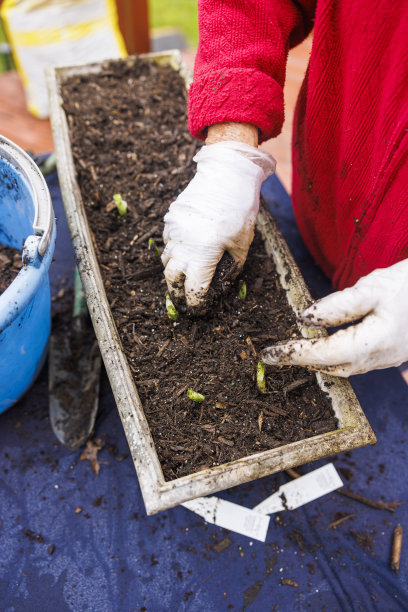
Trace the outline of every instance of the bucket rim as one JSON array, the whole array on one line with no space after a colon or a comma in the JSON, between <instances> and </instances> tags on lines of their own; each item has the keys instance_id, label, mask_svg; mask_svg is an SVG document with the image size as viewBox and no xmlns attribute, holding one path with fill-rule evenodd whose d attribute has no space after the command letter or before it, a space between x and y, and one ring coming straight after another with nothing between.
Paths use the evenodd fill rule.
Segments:
<instances>
[{"instance_id":1,"label":"bucket rim","mask_svg":"<svg viewBox=\"0 0 408 612\"><path fill-rule=\"evenodd\" d=\"M23 175L30 187L34 205L34 209L33 234L41 237L38 248L39 255L43 256L50 244L52 235L54 218L51 198L49 192L46 182L41 172L35 163L27 153L19 146L4 136L0 134L0 157L9 163L15 170Z\"/></svg>"}]
</instances>

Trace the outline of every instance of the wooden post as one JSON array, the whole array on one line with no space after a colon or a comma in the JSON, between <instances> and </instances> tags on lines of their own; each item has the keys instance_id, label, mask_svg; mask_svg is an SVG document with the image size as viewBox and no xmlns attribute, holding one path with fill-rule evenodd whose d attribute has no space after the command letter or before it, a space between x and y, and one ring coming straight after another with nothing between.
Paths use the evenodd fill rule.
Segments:
<instances>
[{"instance_id":1,"label":"wooden post","mask_svg":"<svg viewBox=\"0 0 408 612\"><path fill-rule=\"evenodd\" d=\"M128 54L144 53L150 51L150 43L147 0L116 0L117 10L120 30L122 34Z\"/></svg>"}]
</instances>

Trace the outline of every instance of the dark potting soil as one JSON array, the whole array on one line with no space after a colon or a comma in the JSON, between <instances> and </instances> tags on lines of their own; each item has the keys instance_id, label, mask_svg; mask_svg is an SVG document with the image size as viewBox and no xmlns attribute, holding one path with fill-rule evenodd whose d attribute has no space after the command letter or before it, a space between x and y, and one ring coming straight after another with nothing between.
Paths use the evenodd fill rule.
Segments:
<instances>
[{"instance_id":1,"label":"dark potting soil","mask_svg":"<svg viewBox=\"0 0 408 612\"><path fill-rule=\"evenodd\" d=\"M201 144L189 134L186 124L186 100L183 81L173 69L138 60L131 68L123 61L111 62L101 74L69 78L64 84L62 92L79 183L95 242L97 255L108 299L152 434L165 476L168 480L335 429L337 424L329 400L308 371L295 367L267 368L266 393L262 394L256 387L256 370L260 350L276 341L299 335L295 318L280 287L274 265L265 252L261 238L257 233L241 278L248 284L246 300L238 299L239 279L228 295L224 295L210 317L193 319L182 315L176 323L167 318L165 306L166 285L159 262L147 247L150 237L162 248L163 217L170 204L192 178L195 168L192 158ZM120 217L112 200L116 192L128 203L128 213ZM187 397L189 387L206 396L203 403L194 402Z\"/></svg>"},{"instance_id":2,"label":"dark potting soil","mask_svg":"<svg viewBox=\"0 0 408 612\"><path fill-rule=\"evenodd\" d=\"M22 266L22 255L20 250L3 245L0 245L0 295L5 291L15 278L19 272Z\"/></svg>"}]
</instances>

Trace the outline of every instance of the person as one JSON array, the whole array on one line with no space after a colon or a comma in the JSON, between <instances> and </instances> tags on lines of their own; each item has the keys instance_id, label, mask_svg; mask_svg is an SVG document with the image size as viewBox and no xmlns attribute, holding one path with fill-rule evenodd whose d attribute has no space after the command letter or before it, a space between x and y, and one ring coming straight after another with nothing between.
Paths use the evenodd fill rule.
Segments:
<instances>
[{"instance_id":1,"label":"person","mask_svg":"<svg viewBox=\"0 0 408 612\"><path fill-rule=\"evenodd\" d=\"M192 134L206 142L195 158L198 172L187 187L171 205L165 217L163 260L168 287L178 299L183 297L190 307L203 302L218 261L227 250L241 269L252 241L262 181L274 171L274 160L257 145L279 134L283 120L283 89L288 49L301 42L314 27L312 52L295 111L292 153L293 163L293 205L299 230L314 259L331 279L337 291L314 303L300 317L305 325L335 326L355 322L326 338L290 340L264 349L263 360L270 364L296 364L342 376L399 365L408 359L408 3L404 0L292 0L202 0L198 2L200 39L189 97L189 127Z\"/></svg>"}]
</instances>

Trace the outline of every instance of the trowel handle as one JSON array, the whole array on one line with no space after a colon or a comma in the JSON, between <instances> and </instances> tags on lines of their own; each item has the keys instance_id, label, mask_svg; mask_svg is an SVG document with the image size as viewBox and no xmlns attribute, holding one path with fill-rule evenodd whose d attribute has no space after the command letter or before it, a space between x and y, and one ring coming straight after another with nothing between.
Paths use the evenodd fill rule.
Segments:
<instances>
[{"instance_id":1,"label":"trowel handle","mask_svg":"<svg viewBox=\"0 0 408 612\"><path fill-rule=\"evenodd\" d=\"M86 317L88 313L87 304L86 299L81 280L77 266L75 269L74 290L74 298L73 317L74 319L79 316L82 315Z\"/></svg>"}]
</instances>

